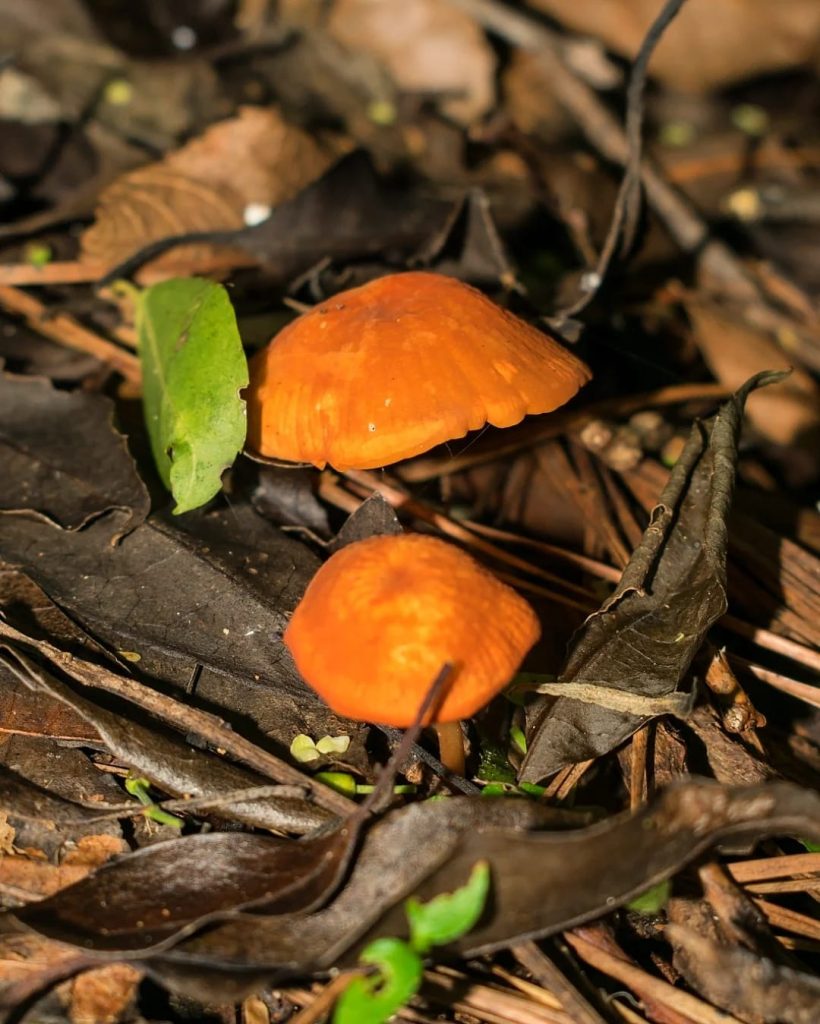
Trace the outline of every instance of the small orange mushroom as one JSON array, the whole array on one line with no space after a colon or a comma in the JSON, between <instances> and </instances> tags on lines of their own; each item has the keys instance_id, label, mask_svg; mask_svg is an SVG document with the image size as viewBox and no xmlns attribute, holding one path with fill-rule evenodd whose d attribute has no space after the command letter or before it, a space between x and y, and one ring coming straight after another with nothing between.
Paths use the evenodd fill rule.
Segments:
<instances>
[{"instance_id":1,"label":"small orange mushroom","mask_svg":"<svg viewBox=\"0 0 820 1024\"><path fill-rule=\"evenodd\" d=\"M332 555L312 579L285 632L284 639L304 680L339 714L358 720L404 728L413 723L431 684L445 662L453 666L450 685L429 719L439 734L441 760L452 770L463 775L464 753L459 722L482 708L507 684L540 634L540 625L532 608L522 597L461 550L442 540L419 534L375 537L351 544Z\"/></svg>"},{"instance_id":2,"label":"small orange mushroom","mask_svg":"<svg viewBox=\"0 0 820 1024\"><path fill-rule=\"evenodd\" d=\"M501 308L475 289L450 277L426 272L392 274L334 296L288 325L251 362L247 395L249 447L263 456L343 470L377 468L408 458L488 424L504 428L518 423L525 415L552 411L567 402L591 376L587 366L547 335Z\"/></svg>"}]
</instances>

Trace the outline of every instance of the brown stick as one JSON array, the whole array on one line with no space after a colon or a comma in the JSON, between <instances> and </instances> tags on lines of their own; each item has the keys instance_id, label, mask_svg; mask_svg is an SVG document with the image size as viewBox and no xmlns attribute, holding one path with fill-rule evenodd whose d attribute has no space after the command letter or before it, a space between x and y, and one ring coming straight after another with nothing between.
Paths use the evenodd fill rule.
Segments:
<instances>
[{"instance_id":1,"label":"brown stick","mask_svg":"<svg viewBox=\"0 0 820 1024\"><path fill-rule=\"evenodd\" d=\"M30 263L8 264L0 264L0 286L43 286L53 284L70 284L94 282L104 275L108 269L107 265L82 261L54 261L41 266L35 266Z\"/></svg>"},{"instance_id":2,"label":"brown stick","mask_svg":"<svg viewBox=\"0 0 820 1024\"><path fill-rule=\"evenodd\" d=\"M139 360L134 354L126 351L83 326L68 314L61 313L51 316L47 307L32 296L19 289L0 284L0 303L8 312L24 317L27 323L40 334L66 347L92 355L121 374L137 392L141 389L142 378Z\"/></svg>"},{"instance_id":3,"label":"brown stick","mask_svg":"<svg viewBox=\"0 0 820 1024\"><path fill-rule=\"evenodd\" d=\"M137 681L81 659L44 641L31 638L0 619L0 637L5 638L13 657L16 646L34 649L81 685L98 688L122 697L184 733L193 732L212 745L277 782L309 789L317 804L344 817L357 808L346 797L303 773L291 765L236 733L215 715L184 704Z\"/></svg>"},{"instance_id":4,"label":"brown stick","mask_svg":"<svg viewBox=\"0 0 820 1024\"><path fill-rule=\"evenodd\" d=\"M670 386L644 393L605 400L582 408L556 412L538 418L530 418L520 425L500 432L484 443L479 442L467 452L453 456L421 457L395 467L394 472L406 483L418 483L457 472L516 452L567 433L578 431L593 419L628 416L637 411L696 400L717 400L728 397L732 392L720 383L696 383Z\"/></svg>"},{"instance_id":5,"label":"brown stick","mask_svg":"<svg viewBox=\"0 0 820 1024\"><path fill-rule=\"evenodd\" d=\"M687 198L677 193L650 161L643 160L640 175L648 203L684 252L699 253L698 266L700 277L710 288L742 303L749 321L774 333L788 325L797 336L801 357L815 367L820 365L817 316L813 313L806 321L802 337L791 318L782 314L767 302L755 280L737 256L723 243L710 238L708 225ZM568 111L595 149L606 159L625 166L629 158L630 146L626 134L618 121L599 100L594 90L574 74L564 59L560 37L525 14L492 0L448 0L467 12L487 29L514 45L543 57L542 71L556 100Z\"/></svg>"}]
</instances>

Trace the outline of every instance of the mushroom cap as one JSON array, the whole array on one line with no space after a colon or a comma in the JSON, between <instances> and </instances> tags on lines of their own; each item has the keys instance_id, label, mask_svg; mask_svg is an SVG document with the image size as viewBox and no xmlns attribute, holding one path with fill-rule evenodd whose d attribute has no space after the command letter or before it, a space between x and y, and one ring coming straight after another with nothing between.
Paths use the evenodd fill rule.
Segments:
<instances>
[{"instance_id":1,"label":"mushroom cap","mask_svg":"<svg viewBox=\"0 0 820 1024\"><path fill-rule=\"evenodd\" d=\"M450 277L424 272L409 272L386 276L334 296L286 326L250 363L250 386L247 392L249 447L265 456L343 470L381 467L411 457L488 424L503 428L520 422L525 415L551 411L567 402L591 376L588 367L549 336L496 305L479 291Z\"/></svg>"},{"instance_id":2,"label":"mushroom cap","mask_svg":"<svg viewBox=\"0 0 820 1024\"><path fill-rule=\"evenodd\" d=\"M312 579L285 632L284 639L304 680L338 713L349 718L398 727L411 726L426 695L445 662L454 666L450 686L431 720L437 722L457 721L472 715L507 685L524 657L540 635L540 626L534 611L523 598L461 550L436 538L415 534L375 537L351 544L332 555Z\"/></svg>"}]
</instances>

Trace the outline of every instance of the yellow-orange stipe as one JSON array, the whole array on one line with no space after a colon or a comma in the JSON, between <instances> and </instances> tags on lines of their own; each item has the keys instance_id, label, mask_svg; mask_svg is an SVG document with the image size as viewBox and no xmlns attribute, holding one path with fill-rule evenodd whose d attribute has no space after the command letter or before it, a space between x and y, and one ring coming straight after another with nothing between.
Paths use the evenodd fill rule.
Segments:
<instances>
[{"instance_id":1,"label":"yellow-orange stipe","mask_svg":"<svg viewBox=\"0 0 820 1024\"><path fill-rule=\"evenodd\" d=\"M283 637L303 678L338 713L349 718L405 728L413 722L429 688L445 662L453 665L452 681L432 721L453 722L471 716L506 686L541 632L537 616L525 600L461 550L439 539L415 534L376 537L352 544L333 555L314 576Z\"/></svg>"},{"instance_id":2,"label":"yellow-orange stipe","mask_svg":"<svg viewBox=\"0 0 820 1024\"><path fill-rule=\"evenodd\" d=\"M249 447L264 456L344 469L381 467L413 456L488 424L500 427L515 425L526 415L549 412L567 402L590 377L589 368L552 338L502 309L477 290L454 279L424 271L390 275L339 294L289 324L251 362L248 396Z\"/></svg>"}]
</instances>

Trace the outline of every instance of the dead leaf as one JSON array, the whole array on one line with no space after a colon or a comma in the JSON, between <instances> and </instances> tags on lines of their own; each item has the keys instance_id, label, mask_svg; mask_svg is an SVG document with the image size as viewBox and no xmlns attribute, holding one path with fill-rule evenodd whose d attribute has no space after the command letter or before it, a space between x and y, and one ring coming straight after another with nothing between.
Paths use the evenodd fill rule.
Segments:
<instances>
[{"instance_id":1,"label":"dead leaf","mask_svg":"<svg viewBox=\"0 0 820 1024\"><path fill-rule=\"evenodd\" d=\"M329 546L329 550L336 551L349 544L377 535L399 535L404 531L394 510L377 491L369 497L348 517Z\"/></svg>"},{"instance_id":2,"label":"dead leaf","mask_svg":"<svg viewBox=\"0 0 820 1024\"><path fill-rule=\"evenodd\" d=\"M87 836L107 834L118 844L120 852L124 847L117 820L102 822L97 820L104 812L104 804L96 811L62 798L34 784L7 768L0 766L0 802L9 823L15 830L15 849L35 850L48 857L56 858L62 854L69 844Z\"/></svg>"},{"instance_id":3,"label":"dead leaf","mask_svg":"<svg viewBox=\"0 0 820 1024\"><path fill-rule=\"evenodd\" d=\"M81 866L89 869L98 868L114 857L127 851L127 847L123 839L109 835L91 835L79 838L74 849L67 851L62 861L63 865Z\"/></svg>"},{"instance_id":4,"label":"dead leaf","mask_svg":"<svg viewBox=\"0 0 820 1024\"><path fill-rule=\"evenodd\" d=\"M310 699L280 639L288 617L319 562L304 546L282 534L245 505L238 504L227 510L199 511L183 517L152 517L113 547L109 538L123 531L125 513L115 512L73 534L21 516L8 517L0 534L0 557L28 573L51 598L111 649L139 655L139 671L184 684L200 664L224 676L241 677L247 690L261 690L270 707ZM213 696L220 707L218 687L214 684Z\"/></svg>"},{"instance_id":5,"label":"dead leaf","mask_svg":"<svg viewBox=\"0 0 820 1024\"><path fill-rule=\"evenodd\" d=\"M55 865L47 861L23 855L7 855L0 858L0 884L7 893L14 893L17 900L23 903L48 897L85 877L91 869L78 865Z\"/></svg>"},{"instance_id":6,"label":"dead leaf","mask_svg":"<svg viewBox=\"0 0 820 1024\"><path fill-rule=\"evenodd\" d=\"M255 226L229 231L169 237L138 251L123 264L109 271L103 282L122 276L161 252L190 241L205 241L239 247L265 269L267 276L283 281L305 272L324 260L377 256L381 266L401 264L401 256L410 254L439 227L452 207L451 203L389 185L378 175L370 158L360 149L343 157L320 178L307 186L292 199L277 206L266 220Z\"/></svg>"},{"instance_id":7,"label":"dead leaf","mask_svg":"<svg viewBox=\"0 0 820 1024\"><path fill-rule=\"evenodd\" d=\"M105 397L80 391L68 392L55 390L48 381L0 374L0 472L4 480L0 510L7 512L32 512L67 529L79 529L108 510L121 509L127 512L121 527L125 533L145 518L149 508L148 494L138 475L124 438L113 427L114 405Z\"/></svg>"},{"instance_id":8,"label":"dead leaf","mask_svg":"<svg viewBox=\"0 0 820 1024\"><path fill-rule=\"evenodd\" d=\"M101 194L94 224L82 236L82 256L90 262L107 265L118 264L152 241L175 235L241 228L251 215L258 217L287 200L325 171L335 155L312 136L286 121L276 109L244 107L235 118L215 124L202 135L158 162L125 174ZM238 253L200 246L182 248L152 262L140 279L151 282L183 272L189 276L204 265L236 266Z\"/></svg>"},{"instance_id":9,"label":"dead leaf","mask_svg":"<svg viewBox=\"0 0 820 1024\"><path fill-rule=\"evenodd\" d=\"M773 387L763 389L749 398L747 412L749 420L764 437L780 445L797 445L817 456L820 449L820 388L809 373L799 368L767 334L743 323L739 316L732 316L731 311L707 299L693 298L684 304L694 329L694 339L709 369L720 382L735 390L752 375L766 369L793 369L789 377Z\"/></svg>"},{"instance_id":10,"label":"dead leaf","mask_svg":"<svg viewBox=\"0 0 820 1024\"><path fill-rule=\"evenodd\" d=\"M386 66L399 90L436 98L441 109L446 115L463 124L470 124L487 113L494 104L495 56L481 29L468 15L453 5L440 3L436 0L404 0L399 4L385 3L381 0L335 0L328 21L329 33L350 50L370 54Z\"/></svg>"},{"instance_id":11,"label":"dead leaf","mask_svg":"<svg viewBox=\"0 0 820 1024\"><path fill-rule=\"evenodd\" d=\"M110 951L129 952L165 948L209 922L244 909L255 913L278 914L306 912L325 899L337 884L352 851L357 830L345 825L326 835L297 843L258 835L226 832L194 835L150 846L121 858L45 900L15 911L15 918L41 934L100 952Z\"/></svg>"},{"instance_id":12,"label":"dead leaf","mask_svg":"<svg viewBox=\"0 0 820 1024\"><path fill-rule=\"evenodd\" d=\"M78 741L89 747L99 742L99 736L90 725L64 705L44 693L33 693L22 685L8 670L0 665L0 732Z\"/></svg>"},{"instance_id":13,"label":"dead leaf","mask_svg":"<svg viewBox=\"0 0 820 1024\"><path fill-rule=\"evenodd\" d=\"M792 68L811 61L820 43L820 8L814 0L780 0L775 5L768 0L689 0L661 41L650 63L650 73L672 88L688 92L705 92L762 73ZM599 38L613 51L630 58L634 58L651 23L658 14L659 6L656 0L611 0L603 4L596 0L527 0L531 5L555 18L569 29Z\"/></svg>"},{"instance_id":14,"label":"dead leaf","mask_svg":"<svg viewBox=\"0 0 820 1024\"><path fill-rule=\"evenodd\" d=\"M747 382L708 424L695 423L685 450L672 473L641 542L633 554L614 593L578 632L560 680L626 690L645 697L668 695L677 689L708 630L726 610L726 523L733 487L737 440L745 399L753 389L779 377L762 375ZM648 719L640 716L563 697L542 699L530 706L531 735L519 778L535 783L566 765L601 756L625 740Z\"/></svg>"},{"instance_id":15,"label":"dead leaf","mask_svg":"<svg viewBox=\"0 0 820 1024\"><path fill-rule=\"evenodd\" d=\"M16 651L1 650L0 658L21 682L35 690L44 691L66 704L92 724L111 753L166 792L178 797L206 797L214 800L210 813L217 817L241 821L252 826L302 834L336 819L333 814L295 794L267 796L259 799L235 797L237 792L265 786L269 780L249 770L189 744L177 734L154 723L149 726L138 723L124 708L115 713L76 693L67 685Z\"/></svg>"},{"instance_id":16,"label":"dead leaf","mask_svg":"<svg viewBox=\"0 0 820 1024\"><path fill-rule=\"evenodd\" d=\"M664 932L676 951L676 963L683 957L686 965L686 980L715 1005L741 1019L764 1022L768 1024L815 1024L820 1013L820 982L815 976L775 962L737 944L730 946L719 944L682 925L668 924Z\"/></svg>"},{"instance_id":17,"label":"dead leaf","mask_svg":"<svg viewBox=\"0 0 820 1024\"><path fill-rule=\"evenodd\" d=\"M15 828L8 823L8 815L6 811L0 811L0 855L7 855L13 853L13 844L15 836Z\"/></svg>"},{"instance_id":18,"label":"dead leaf","mask_svg":"<svg viewBox=\"0 0 820 1024\"><path fill-rule=\"evenodd\" d=\"M122 1019L129 1006L133 1002L142 973L130 965L122 964L110 964L81 974L69 984L69 1000L68 1013L71 1024L115 1024Z\"/></svg>"},{"instance_id":19,"label":"dead leaf","mask_svg":"<svg viewBox=\"0 0 820 1024\"><path fill-rule=\"evenodd\" d=\"M352 962L360 946L378 936L407 934L403 900L411 893L425 899L463 884L476 860L487 857L492 869L492 901L475 929L443 951L468 956L486 953L527 937L541 937L608 912L672 874L715 843L732 837L733 844L754 842L767 835L799 835L813 840L820 836L820 799L813 792L785 783L734 789L699 780L672 786L649 807L583 828L571 828L579 816L516 799L459 798L413 804L392 812L368 831L344 889L324 910L296 914L232 913L223 924L212 920L207 931L150 957L151 972L173 989L207 999L234 1001L271 982ZM122 898L112 914L95 898L94 877L82 883L85 901L76 907L82 928L64 920L59 923L61 940L111 951L126 944L103 930L135 918L140 908L160 919L164 886L156 885L147 911L142 896L131 909ZM30 925L51 935L56 916L34 907L19 912ZM167 884L188 886L169 867ZM143 861L151 851L141 851L118 864ZM137 945L124 946L139 958Z\"/></svg>"}]
</instances>

